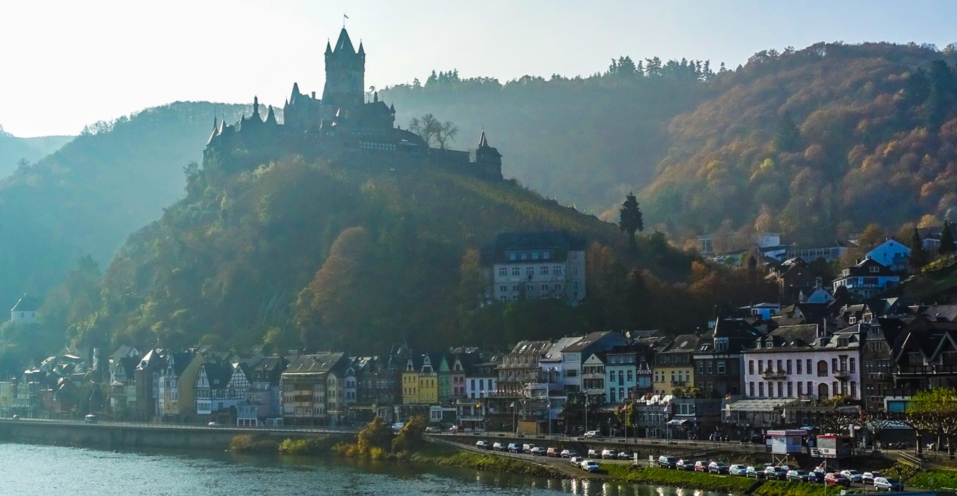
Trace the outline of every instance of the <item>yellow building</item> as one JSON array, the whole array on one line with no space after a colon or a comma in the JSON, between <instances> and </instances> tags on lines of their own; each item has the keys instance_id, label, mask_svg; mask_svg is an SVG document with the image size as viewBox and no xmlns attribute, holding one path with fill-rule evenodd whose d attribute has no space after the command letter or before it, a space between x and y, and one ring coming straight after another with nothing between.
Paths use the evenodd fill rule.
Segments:
<instances>
[{"instance_id":1,"label":"yellow building","mask_svg":"<svg viewBox=\"0 0 957 496\"><path fill-rule=\"evenodd\" d=\"M671 344L663 351L656 353L652 385L654 393L660 395L673 395L676 388L686 388L694 385L694 371L693 354L697 349L699 337L693 334L677 336Z\"/></svg>"},{"instance_id":2,"label":"yellow building","mask_svg":"<svg viewBox=\"0 0 957 496\"><path fill-rule=\"evenodd\" d=\"M432 363L439 358L438 354L423 354L409 358L405 371L402 375L402 396L403 404L439 404L439 383L436 368L437 364Z\"/></svg>"}]
</instances>

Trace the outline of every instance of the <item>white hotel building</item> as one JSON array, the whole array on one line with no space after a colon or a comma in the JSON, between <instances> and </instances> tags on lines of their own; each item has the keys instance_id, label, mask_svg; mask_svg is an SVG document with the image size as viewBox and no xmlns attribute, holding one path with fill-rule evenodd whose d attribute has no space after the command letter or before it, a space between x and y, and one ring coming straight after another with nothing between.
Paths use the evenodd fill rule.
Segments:
<instances>
[{"instance_id":1,"label":"white hotel building","mask_svg":"<svg viewBox=\"0 0 957 496\"><path fill-rule=\"evenodd\" d=\"M754 348L746 350L743 355L745 396L750 399L771 398L822 399L845 396L858 401L862 396L861 386L860 335L853 331L837 332L830 336L819 336L819 327L816 323L808 325L783 326L756 341Z\"/></svg>"},{"instance_id":2,"label":"white hotel building","mask_svg":"<svg viewBox=\"0 0 957 496\"><path fill-rule=\"evenodd\" d=\"M586 296L585 279L585 241L563 232L547 232L509 233L497 235L494 246L484 249L482 264L486 286L483 300L487 304L513 301L521 299L561 299L574 307Z\"/></svg>"}]
</instances>

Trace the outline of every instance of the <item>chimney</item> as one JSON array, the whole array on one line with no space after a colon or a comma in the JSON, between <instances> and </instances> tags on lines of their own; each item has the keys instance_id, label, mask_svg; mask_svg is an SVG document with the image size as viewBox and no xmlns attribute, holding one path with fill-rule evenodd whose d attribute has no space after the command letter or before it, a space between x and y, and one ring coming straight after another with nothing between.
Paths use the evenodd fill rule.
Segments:
<instances>
[{"instance_id":1,"label":"chimney","mask_svg":"<svg viewBox=\"0 0 957 496\"><path fill-rule=\"evenodd\" d=\"M311 96L314 100L316 96L316 92L314 91L311 92Z\"/></svg>"}]
</instances>

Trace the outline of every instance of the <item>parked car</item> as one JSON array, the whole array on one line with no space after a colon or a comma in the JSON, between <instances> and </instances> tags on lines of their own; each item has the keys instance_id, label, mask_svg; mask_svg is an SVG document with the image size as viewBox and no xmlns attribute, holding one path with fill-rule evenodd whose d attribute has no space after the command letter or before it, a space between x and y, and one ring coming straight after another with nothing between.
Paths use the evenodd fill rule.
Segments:
<instances>
[{"instance_id":1,"label":"parked car","mask_svg":"<svg viewBox=\"0 0 957 496\"><path fill-rule=\"evenodd\" d=\"M617 451L614 449L604 449L601 453L601 458L604 459L615 459L617 456Z\"/></svg>"},{"instance_id":2,"label":"parked car","mask_svg":"<svg viewBox=\"0 0 957 496\"><path fill-rule=\"evenodd\" d=\"M851 480L843 475L839 473L826 473L824 480L825 485L838 485L848 487L851 485Z\"/></svg>"},{"instance_id":3,"label":"parked car","mask_svg":"<svg viewBox=\"0 0 957 496\"><path fill-rule=\"evenodd\" d=\"M495 451L503 451L503 452L507 450L506 445L500 442L496 442L492 445L492 449Z\"/></svg>"},{"instance_id":4,"label":"parked car","mask_svg":"<svg viewBox=\"0 0 957 496\"><path fill-rule=\"evenodd\" d=\"M508 452L513 453L521 454L523 452L522 445L517 443L509 443L507 450Z\"/></svg>"},{"instance_id":5,"label":"parked car","mask_svg":"<svg viewBox=\"0 0 957 496\"><path fill-rule=\"evenodd\" d=\"M880 490L897 491L903 491L904 487L902 483L899 479L894 478L880 477L876 477L873 483L875 490L880 491Z\"/></svg>"},{"instance_id":6,"label":"parked car","mask_svg":"<svg viewBox=\"0 0 957 496\"><path fill-rule=\"evenodd\" d=\"M658 466L662 468L666 468L675 469L679 461L677 457L663 455L658 458Z\"/></svg>"},{"instance_id":7,"label":"parked car","mask_svg":"<svg viewBox=\"0 0 957 496\"><path fill-rule=\"evenodd\" d=\"M583 434L583 437L590 438L598 438L602 437L600 431L594 430L590 431L588 431Z\"/></svg>"},{"instance_id":8,"label":"parked car","mask_svg":"<svg viewBox=\"0 0 957 496\"><path fill-rule=\"evenodd\" d=\"M528 453L534 456L544 456L546 453L546 449L543 447L535 446L528 451Z\"/></svg>"},{"instance_id":9,"label":"parked car","mask_svg":"<svg viewBox=\"0 0 957 496\"><path fill-rule=\"evenodd\" d=\"M429 426L430 427L426 427L425 432L428 433L440 433L441 431L442 430L437 427Z\"/></svg>"},{"instance_id":10,"label":"parked car","mask_svg":"<svg viewBox=\"0 0 957 496\"><path fill-rule=\"evenodd\" d=\"M686 470L690 471L695 469L694 461L686 459L681 459L676 463L674 468L678 470Z\"/></svg>"},{"instance_id":11,"label":"parked car","mask_svg":"<svg viewBox=\"0 0 957 496\"><path fill-rule=\"evenodd\" d=\"M595 461L591 460L585 460L579 465L582 469L588 472L598 472L600 469L599 465Z\"/></svg>"},{"instance_id":12,"label":"parked car","mask_svg":"<svg viewBox=\"0 0 957 496\"><path fill-rule=\"evenodd\" d=\"M459 426L458 425L454 425L450 427L449 432L453 433L457 433L461 430Z\"/></svg>"},{"instance_id":13,"label":"parked car","mask_svg":"<svg viewBox=\"0 0 957 496\"><path fill-rule=\"evenodd\" d=\"M805 470L789 470L786 474L786 480L790 482L808 482L810 477L809 473Z\"/></svg>"},{"instance_id":14,"label":"parked car","mask_svg":"<svg viewBox=\"0 0 957 496\"><path fill-rule=\"evenodd\" d=\"M578 457L579 455L576 450L569 449L565 449L561 451L560 456L563 458L569 458Z\"/></svg>"},{"instance_id":15,"label":"parked car","mask_svg":"<svg viewBox=\"0 0 957 496\"><path fill-rule=\"evenodd\" d=\"M708 472L714 474L729 474L729 465L723 462L712 461L708 466Z\"/></svg>"},{"instance_id":16,"label":"parked car","mask_svg":"<svg viewBox=\"0 0 957 496\"><path fill-rule=\"evenodd\" d=\"M764 436L760 435L754 435L750 437L750 442L756 444L764 444L766 443L766 439Z\"/></svg>"},{"instance_id":17,"label":"parked car","mask_svg":"<svg viewBox=\"0 0 957 496\"><path fill-rule=\"evenodd\" d=\"M84 419L86 423L97 423L97 418L96 416L92 414L87 414Z\"/></svg>"},{"instance_id":18,"label":"parked car","mask_svg":"<svg viewBox=\"0 0 957 496\"><path fill-rule=\"evenodd\" d=\"M633 454L626 450L622 450L624 451L619 452L617 456L618 460L630 460L633 458Z\"/></svg>"},{"instance_id":19,"label":"parked car","mask_svg":"<svg viewBox=\"0 0 957 496\"><path fill-rule=\"evenodd\" d=\"M522 452L526 453L530 453L532 449L536 447L536 445L527 443L522 445Z\"/></svg>"},{"instance_id":20,"label":"parked car","mask_svg":"<svg viewBox=\"0 0 957 496\"><path fill-rule=\"evenodd\" d=\"M694 471L699 472L707 472L708 462L700 461L696 461L694 465Z\"/></svg>"},{"instance_id":21,"label":"parked car","mask_svg":"<svg viewBox=\"0 0 957 496\"><path fill-rule=\"evenodd\" d=\"M821 471L815 470L808 473L808 481L815 483L824 483L825 472Z\"/></svg>"},{"instance_id":22,"label":"parked car","mask_svg":"<svg viewBox=\"0 0 957 496\"><path fill-rule=\"evenodd\" d=\"M850 479L852 483L857 483L862 482L863 475L860 471L848 469L849 470L841 470L840 474Z\"/></svg>"},{"instance_id":23,"label":"parked car","mask_svg":"<svg viewBox=\"0 0 957 496\"><path fill-rule=\"evenodd\" d=\"M553 447L551 447L546 450L546 456L549 457L559 457L560 453L558 449Z\"/></svg>"},{"instance_id":24,"label":"parked car","mask_svg":"<svg viewBox=\"0 0 957 496\"><path fill-rule=\"evenodd\" d=\"M739 464L735 464L730 466L728 471L729 475L736 476L747 476L747 466Z\"/></svg>"},{"instance_id":25,"label":"parked car","mask_svg":"<svg viewBox=\"0 0 957 496\"><path fill-rule=\"evenodd\" d=\"M576 456L574 456L569 459L570 463L575 466L580 466L581 462L585 459L582 457Z\"/></svg>"},{"instance_id":26,"label":"parked car","mask_svg":"<svg viewBox=\"0 0 957 496\"><path fill-rule=\"evenodd\" d=\"M14 414L13 416L12 414L11 420L20 420L20 417L18 415Z\"/></svg>"},{"instance_id":27,"label":"parked car","mask_svg":"<svg viewBox=\"0 0 957 496\"><path fill-rule=\"evenodd\" d=\"M222 427L223 424L222 424L218 422L212 421L207 424L208 427Z\"/></svg>"},{"instance_id":28,"label":"parked car","mask_svg":"<svg viewBox=\"0 0 957 496\"><path fill-rule=\"evenodd\" d=\"M492 446L488 441L480 440L475 443L476 448L487 450L492 448Z\"/></svg>"},{"instance_id":29,"label":"parked car","mask_svg":"<svg viewBox=\"0 0 957 496\"><path fill-rule=\"evenodd\" d=\"M588 449L587 453L586 454L587 457L594 457L596 458L600 456L600 452L594 449Z\"/></svg>"},{"instance_id":30,"label":"parked car","mask_svg":"<svg viewBox=\"0 0 957 496\"><path fill-rule=\"evenodd\" d=\"M394 432L398 432L399 431L404 427L404 423L400 422L397 422L392 425L392 429Z\"/></svg>"},{"instance_id":31,"label":"parked car","mask_svg":"<svg viewBox=\"0 0 957 496\"><path fill-rule=\"evenodd\" d=\"M869 484L873 485L876 479L880 477L884 477L882 473L875 471L873 472L864 472L861 478L861 482L865 484Z\"/></svg>"},{"instance_id":32,"label":"parked car","mask_svg":"<svg viewBox=\"0 0 957 496\"><path fill-rule=\"evenodd\" d=\"M773 466L766 467L764 472L765 476L769 480L785 480L788 471L785 467Z\"/></svg>"},{"instance_id":33,"label":"parked car","mask_svg":"<svg viewBox=\"0 0 957 496\"><path fill-rule=\"evenodd\" d=\"M752 466L747 466L745 473L746 477L759 479L764 477L764 472L763 468L759 468Z\"/></svg>"}]
</instances>

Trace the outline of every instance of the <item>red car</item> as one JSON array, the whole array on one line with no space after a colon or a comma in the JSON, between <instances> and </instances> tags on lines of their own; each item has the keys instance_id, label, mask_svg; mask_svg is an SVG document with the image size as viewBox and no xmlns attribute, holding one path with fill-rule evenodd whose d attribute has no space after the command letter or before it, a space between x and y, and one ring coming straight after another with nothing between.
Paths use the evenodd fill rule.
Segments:
<instances>
[{"instance_id":1,"label":"red car","mask_svg":"<svg viewBox=\"0 0 957 496\"><path fill-rule=\"evenodd\" d=\"M697 461L695 464L694 469L697 472L707 472L708 470L708 462L701 461Z\"/></svg>"},{"instance_id":2,"label":"red car","mask_svg":"<svg viewBox=\"0 0 957 496\"><path fill-rule=\"evenodd\" d=\"M848 487L851 485L851 481L846 477L838 473L829 473L825 475L824 480L825 485L838 485Z\"/></svg>"}]
</instances>

